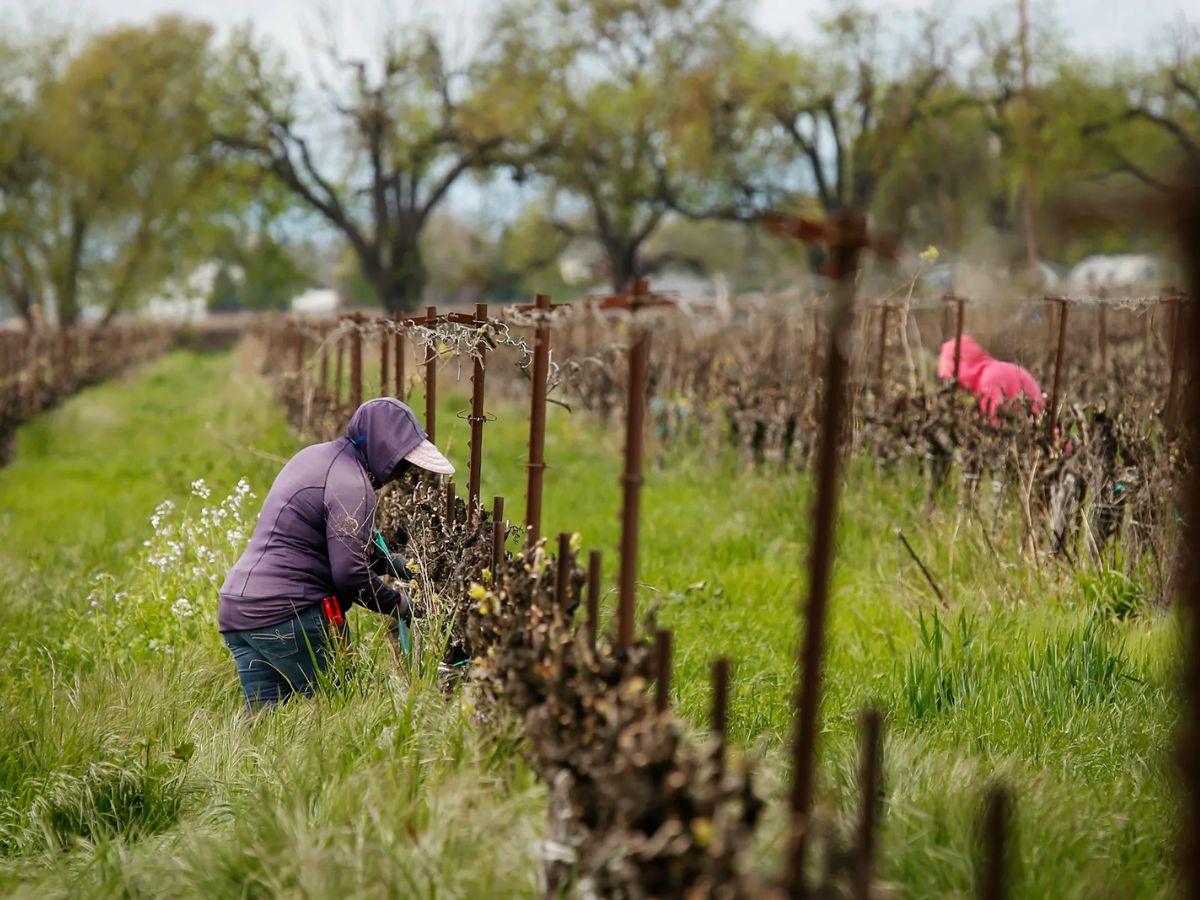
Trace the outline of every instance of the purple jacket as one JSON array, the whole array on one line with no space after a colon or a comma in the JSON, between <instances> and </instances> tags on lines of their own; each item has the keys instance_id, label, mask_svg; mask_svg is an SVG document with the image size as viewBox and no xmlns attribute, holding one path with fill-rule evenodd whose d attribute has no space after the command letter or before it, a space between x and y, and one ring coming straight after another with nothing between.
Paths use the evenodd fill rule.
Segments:
<instances>
[{"instance_id":1,"label":"purple jacket","mask_svg":"<svg viewBox=\"0 0 1200 900\"><path fill-rule=\"evenodd\" d=\"M395 611L407 619L410 612L408 599L368 571L368 551L376 507L375 490L397 475L403 458L427 437L409 406L397 400L383 397L363 403L349 421L346 437L302 449L283 467L267 495L249 544L221 586L218 619L220 631L239 631L276 625L329 596L336 596L344 609L355 602L387 615Z\"/></svg>"}]
</instances>

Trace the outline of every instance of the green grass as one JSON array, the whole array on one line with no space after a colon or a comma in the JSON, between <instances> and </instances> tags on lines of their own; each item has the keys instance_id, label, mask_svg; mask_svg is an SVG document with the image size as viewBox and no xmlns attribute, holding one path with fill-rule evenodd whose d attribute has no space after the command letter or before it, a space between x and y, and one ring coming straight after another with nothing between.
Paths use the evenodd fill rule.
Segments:
<instances>
[{"instance_id":1,"label":"green grass","mask_svg":"<svg viewBox=\"0 0 1200 900\"><path fill-rule=\"evenodd\" d=\"M351 685L251 723L244 715L234 669L214 630L215 592L206 577L182 572L201 559L190 553L164 573L150 561L171 540L203 541L222 571L238 548L201 518L243 475L261 498L285 456L297 447L261 383L230 367L230 358L175 354L135 379L90 390L21 430L15 464L0 471L0 505L6 522L0 646L8 651L0 692L0 893L32 896L375 896L384 883L397 895L421 897L532 893L537 879L532 856L541 827L542 789L511 752L511 739L481 732L456 700L444 698L424 669L399 674L369 617L356 617L360 633ZM148 519L167 498L178 505L157 534ZM184 595L205 614L180 619L169 606ZM211 485L215 499L206 503L190 491L197 477ZM255 511L247 503L239 516L246 527ZM99 597L103 614L92 614L88 597Z\"/></svg>"},{"instance_id":2,"label":"green grass","mask_svg":"<svg viewBox=\"0 0 1200 900\"><path fill-rule=\"evenodd\" d=\"M151 564L172 534L213 549L219 569L237 548L217 528L192 524L205 504L188 491L192 479L205 477L219 500L243 474L260 498L293 442L258 382L231 370L230 358L174 355L134 380L93 389L22 430L15 464L0 472L4 604L0 632L10 660L0 694L0 889L32 895L376 896L384 883L403 896L504 896L536 893L536 848L544 816L544 794L513 751L512 735L482 729L418 669L399 673L363 615L352 684L250 723L241 716L233 669L209 619L216 601L204 578ZM1013 515L986 533L962 497L944 495L930 512L921 478L854 463L843 499L826 671L820 802L848 813L856 802L856 719L865 703L879 704L888 720L883 874L903 897L970 896L979 795L994 777L1011 784L1018 800L1019 897L1170 896L1176 813L1169 767L1177 641L1174 619L1139 603L1138 579L1102 570L1079 574L1020 555ZM776 858L809 523L810 485L797 473L743 472L724 452L687 446L654 448L643 499L641 596L676 633L675 704L700 725L709 704L707 667L721 653L735 661L731 727L738 742L762 755L764 783L777 804L762 838L762 867ZM620 432L550 407L544 532L580 531L587 547L602 548L611 585L618 532ZM523 513L526 406L506 402L486 427L484 495L504 494L513 520ZM440 407L438 441L465 473L467 399L448 385ZM901 528L947 597L943 608L897 544ZM159 501L175 500L175 533L157 535L148 520ZM203 614L180 618L169 607L183 595ZM89 595L109 604L100 615L87 615Z\"/></svg>"},{"instance_id":3,"label":"green grass","mask_svg":"<svg viewBox=\"0 0 1200 900\"><path fill-rule=\"evenodd\" d=\"M1158 896L1170 894L1176 822L1170 766L1176 627L1170 615L1138 608L1127 578L1103 570L1080 575L1049 561L1037 566L1020 554L1016 515L1004 516L994 534L960 497L944 495L933 513L925 508L926 485L912 473L878 473L869 463L854 461L842 500L825 678L823 752L828 803L854 799L858 713L867 703L880 705L888 720L888 819L884 873L912 897L970 894L977 801L992 778L1004 779L1017 793L1021 896ZM657 447L644 490L640 568L644 602L657 600L660 622L676 631L674 698L680 712L703 724L710 700L707 672L714 658L725 654L735 662L730 731L747 746L761 740L769 765L783 769L797 671L798 609L804 590L811 513L808 480L789 472L740 472L730 456L701 447ZM587 546L603 549L612 585L619 526L621 433L550 407L543 534L580 530ZM486 431L483 495L504 494L514 519L524 510L524 407L508 409ZM445 400L440 437L461 469L467 451L465 423L448 413L467 407L465 396ZM943 610L893 534L902 529L948 598Z\"/></svg>"}]
</instances>

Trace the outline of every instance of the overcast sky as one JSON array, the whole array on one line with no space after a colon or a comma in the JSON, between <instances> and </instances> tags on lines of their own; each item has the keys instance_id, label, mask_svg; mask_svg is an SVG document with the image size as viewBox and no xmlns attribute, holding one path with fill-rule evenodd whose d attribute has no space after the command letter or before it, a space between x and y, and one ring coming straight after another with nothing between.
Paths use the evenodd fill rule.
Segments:
<instances>
[{"instance_id":1,"label":"overcast sky","mask_svg":"<svg viewBox=\"0 0 1200 900\"><path fill-rule=\"evenodd\" d=\"M144 21L164 12L176 12L213 21L221 34L250 19L260 33L268 34L284 48L303 74L310 73L307 62L322 0L0 0L0 32L46 14L88 28L121 22ZM1180 27L1186 13L1196 0L1139 0L1028 0L1035 21L1054 20L1075 50L1104 53L1115 52L1150 54L1163 43L1169 29ZM372 58L373 38L389 20L405 22L411 15L439 20L460 49L467 49L482 32L486 14L499 0L333 0L339 14L337 42L342 54ZM815 37L817 20L830 8L830 0L746 0L753 5L755 22L767 33L805 39ZM520 205L520 191L502 180L481 191L470 181L458 183L450 196L450 206L462 214L493 221L509 220ZM961 23L1007 5L1015 13L1017 0L864 0L869 5L901 17L932 6ZM1188 11L1190 22L1200 21L1199 11Z\"/></svg>"},{"instance_id":2,"label":"overcast sky","mask_svg":"<svg viewBox=\"0 0 1200 900\"><path fill-rule=\"evenodd\" d=\"M298 56L306 48L305 34L315 26L314 0L0 0L0 9L7 19L14 15L24 18L30 9L50 7L73 21L96 24L147 19L160 12L175 11L214 21L222 30L249 19ZM1190 6L1192 21L1196 21L1195 3L1179 0L1060 0L1029 0L1035 16L1054 15L1077 49L1093 51L1129 50L1144 51L1160 40L1167 26L1179 22ZM468 42L478 31L478 24L496 0L342 0L335 5L342 10L343 41L347 47L370 47L372 33L381 21L381 10L415 10L443 19ZM827 0L756 0L755 19L769 33L812 36L815 18L829 7ZM1016 6L1016 0L942 0L939 7L965 19L1005 5ZM868 1L870 5L895 11L897 15L931 5L930 0L893 0L885 3Z\"/></svg>"}]
</instances>

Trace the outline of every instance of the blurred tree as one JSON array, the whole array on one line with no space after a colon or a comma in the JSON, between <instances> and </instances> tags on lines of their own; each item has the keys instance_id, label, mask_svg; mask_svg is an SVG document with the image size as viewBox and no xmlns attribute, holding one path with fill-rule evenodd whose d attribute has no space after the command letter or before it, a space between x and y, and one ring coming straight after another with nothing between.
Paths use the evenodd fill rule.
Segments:
<instances>
[{"instance_id":1,"label":"blurred tree","mask_svg":"<svg viewBox=\"0 0 1200 900\"><path fill-rule=\"evenodd\" d=\"M961 253L986 224L985 212L999 174L1000 163L984 119L978 110L964 109L953 115L924 121L915 128L911 139L899 148L877 190L873 210L884 233L903 234L907 243L919 247L933 244L955 256Z\"/></svg>"},{"instance_id":2,"label":"blurred tree","mask_svg":"<svg viewBox=\"0 0 1200 900\"><path fill-rule=\"evenodd\" d=\"M768 291L786 288L806 273L806 267L798 264L794 246L771 237L765 231L750 223L712 219L697 221L676 215L667 218L645 245L645 265L651 272L682 268L709 276L724 275L733 291Z\"/></svg>"},{"instance_id":3,"label":"blurred tree","mask_svg":"<svg viewBox=\"0 0 1200 900\"><path fill-rule=\"evenodd\" d=\"M24 48L3 41L0 45L0 292L16 312L29 324L34 305L42 303L44 287L35 252L38 224L32 215L34 205L33 190L41 176L39 161L30 141L33 116L27 75L28 55Z\"/></svg>"},{"instance_id":4,"label":"blurred tree","mask_svg":"<svg viewBox=\"0 0 1200 900\"><path fill-rule=\"evenodd\" d=\"M38 143L38 93L56 75L59 59L69 56L68 42L62 30L22 39L15 37L0 40L0 290L30 328L35 324L35 313L43 313L53 292L47 264L52 243L49 239L50 222L47 195L52 170Z\"/></svg>"},{"instance_id":5,"label":"blurred tree","mask_svg":"<svg viewBox=\"0 0 1200 900\"><path fill-rule=\"evenodd\" d=\"M380 303L388 310L411 310L421 301L428 278L421 237L431 217L456 181L499 155L516 113L510 104L517 96L472 63L457 69L450 63L441 37L432 30L409 23L385 33L382 58L374 62L343 58L332 43L323 48L319 111L315 117L300 86L250 33L241 33L234 42L228 86L237 96L233 108L242 114L230 117L221 130L220 143L262 166L345 238ZM498 89L481 92L480 84Z\"/></svg>"},{"instance_id":6,"label":"blurred tree","mask_svg":"<svg viewBox=\"0 0 1200 900\"><path fill-rule=\"evenodd\" d=\"M556 221L548 209L544 199L537 199L526 205L518 217L503 230L499 242L502 265L513 274L525 294L539 292L559 295L562 284L559 261L574 240L569 232L586 230L586 222L574 222L569 230L556 226Z\"/></svg>"},{"instance_id":7,"label":"blurred tree","mask_svg":"<svg viewBox=\"0 0 1200 900\"><path fill-rule=\"evenodd\" d=\"M187 262L197 200L219 174L211 152L209 75L212 63L209 26L169 15L147 26L117 28L95 35L67 62L60 75L43 80L33 101L37 112L30 127L32 150L39 158L41 182L33 191L43 242L45 270L61 323L71 324L78 315L83 287L109 318L121 308L133 305L145 291Z\"/></svg>"},{"instance_id":8,"label":"blurred tree","mask_svg":"<svg viewBox=\"0 0 1200 900\"><path fill-rule=\"evenodd\" d=\"M227 264L221 264L214 279L212 290L208 299L208 308L215 312L233 312L243 310L243 292L234 273Z\"/></svg>"},{"instance_id":9,"label":"blurred tree","mask_svg":"<svg viewBox=\"0 0 1200 900\"><path fill-rule=\"evenodd\" d=\"M820 39L804 46L742 27L726 31L721 62L701 71L688 91L702 100L684 133L689 158L699 161L694 177L672 196L672 206L691 218L754 220L767 208L783 208L799 214L820 215L847 208L873 210L881 188L918 138L936 135L930 124L953 118L970 100L955 82L958 44L945 21L932 13L909 18L899 32L887 28L894 22L850 0L833 0L830 14L820 22ZM806 250L809 266L817 268L825 256L820 247ZM889 219L897 222L896 193L891 193ZM706 166L711 174L707 181L700 173Z\"/></svg>"},{"instance_id":10,"label":"blurred tree","mask_svg":"<svg viewBox=\"0 0 1200 900\"><path fill-rule=\"evenodd\" d=\"M612 289L621 291L639 270L639 253L672 205L671 200L694 169L684 158L682 137L695 110L683 88L702 71L715 67L727 48L724 38L742 13L738 0L528 0L502 13L490 43L495 49L498 67L512 84L537 85L538 104L526 126L527 165L517 165L519 178L530 168L549 186L545 207L551 227L564 239L593 239L604 249Z\"/></svg>"},{"instance_id":11,"label":"blurred tree","mask_svg":"<svg viewBox=\"0 0 1200 900\"><path fill-rule=\"evenodd\" d=\"M204 255L218 262L236 285L236 306L215 306L216 288L209 308L224 309L283 310L298 292L313 281L312 259L304 253L289 227L294 223L298 225L301 212L293 195L274 179L242 160L224 160L224 177L208 197L204 230L196 237L202 246ZM223 297L223 303L233 302L233 295Z\"/></svg>"},{"instance_id":12,"label":"blurred tree","mask_svg":"<svg viewBox=\"0 0 1200 900\"><path fill-rule=\"evenodd\" d=\"M1083 129L1084 135L1094 143L1105 158L1104 174L1123 177L1158 191L1173 193L1177 190L1176 175L1182 162L1194 167L1200 164L1200 29L1183 20L1168 31L1160 56L1151 66L1129 73L1118 72L1113 87L1122 102L1109 105L1107 110L1092 111L1091 119Z\"/></svg>"},{"instance_id":13,"label":"blurred tree","mask_svg":"<svg viewBox=\"0 0 1200 900\"><path fill-rule=\"evenodd\" d=\"M880 184L923 123L953 113L963 101L960 93L941 90L953 78L956 44L948 38L945 21L934 13L917 15L915 34L896 36L885 33L881 15L852 2L835 2L830 16L821 23L823 39L811 47L797 48L769 39L761 40L752 63L763 96L758 100L772 127L799 158L809 178L812 192L824 212L847 208L870 209Z\"/></svg>"}]
</instances>

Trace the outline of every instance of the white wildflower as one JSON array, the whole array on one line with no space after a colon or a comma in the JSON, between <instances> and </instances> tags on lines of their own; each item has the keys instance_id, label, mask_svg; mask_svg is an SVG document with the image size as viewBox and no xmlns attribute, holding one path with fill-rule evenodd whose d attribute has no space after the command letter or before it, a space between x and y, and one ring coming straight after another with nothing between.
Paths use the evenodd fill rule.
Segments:
<instances>
[{"instance_id":1,"label":"white wildflower","mask_svg":"<svg viewBox=\"0 0 1200 900\"><path fill-rule=\"evenodd\" d=\"M156 531L160 529L163 519L175 509L175 503L168 498L162 502L155 510L150 520L153 527Z\"/></svg>"},{"instance_id":2,"label":"white wildflower","mask_svg":"<svg viewBox=\"0 0 1200 900\"><path fill-rule=\"evenodd\" d=\"M191 487L193 495L207 500L211 495L211 489L208 487L203 479L198 479L192 482Z\"/></svg>"}]
</instances>

